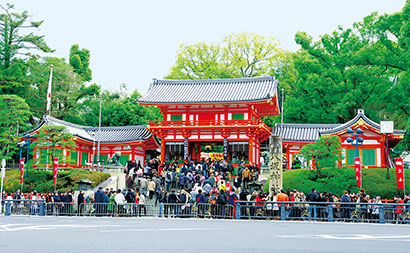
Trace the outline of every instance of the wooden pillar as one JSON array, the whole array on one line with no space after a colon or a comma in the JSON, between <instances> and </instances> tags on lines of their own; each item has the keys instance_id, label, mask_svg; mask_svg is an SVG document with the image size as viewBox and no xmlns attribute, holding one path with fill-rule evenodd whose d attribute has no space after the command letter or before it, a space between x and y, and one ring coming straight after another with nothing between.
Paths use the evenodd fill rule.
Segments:
<instances>
[{"instance_id":1,"label":"wooden pillar","mask_svg":"<svg viewBox=\"0 0 410 253\"><path fill-rule=\"evenodd\" d=\"M252 163L254 153L253 155L253 141L251 136L249 139L248 155L248 166L251 162Z\"/></svg>"},{"instance_id":2,"label":"wooden pillar","mask_svg":"<svg viewBox=\"0 0 410 253\"><path fill-rule=\"evenodd\" d=\"M160 146L161 150L161 154L160 158L161 156L160 160L161 158L161 163L164 163L165 159L165 145L166 145L165 141L165 137L164 137L162 138L161 139L161 148Z\"/></svg>"}]
</instances>

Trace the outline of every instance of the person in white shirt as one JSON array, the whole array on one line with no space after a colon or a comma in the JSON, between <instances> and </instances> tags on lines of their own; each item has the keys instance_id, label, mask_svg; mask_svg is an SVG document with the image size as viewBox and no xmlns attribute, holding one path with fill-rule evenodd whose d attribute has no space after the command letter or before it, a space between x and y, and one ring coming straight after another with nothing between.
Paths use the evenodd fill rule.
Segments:
<instances>
[{"instance_id":1,"label":"person in white shirt","mask_svg":"<svg viewBox=\"0 0 410 253\"><path fill-rule=\"evenodd\" d=\"M117 193L114 199L116 204L117 204L118 212L120 215L123 214L124 210L124 205L126 201L124 196L121 191L121 189L118 189Z\"/></svg>"},{"instance_id":2,"label":"person in white shirt","mask_svg":"<svg viewBox=\"0 0 410 253\"><path fill-rule=\"evenodd\" d=\"M147 213L147 211L145 205L146 204L145 195L144 193L141 193L139 199L139 215L141 216L142 209L144 211L144 215L148 214Z\"/></svg>"}]
</instances>

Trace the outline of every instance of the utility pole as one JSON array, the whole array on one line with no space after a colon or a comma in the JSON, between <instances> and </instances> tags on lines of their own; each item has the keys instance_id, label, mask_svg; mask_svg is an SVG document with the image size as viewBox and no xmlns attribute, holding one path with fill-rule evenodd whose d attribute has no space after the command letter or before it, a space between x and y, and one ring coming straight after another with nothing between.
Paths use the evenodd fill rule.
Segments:
<instances>
[{"instance_id":1,"label":"utility pole","mask_svg":"<svg viewBox=\"0 0 410 253\"><path fill-rule=\"evenodd\" d=\"M100 101L99 116L99 120L98 137L98 141L97 150L98 148L97 154L98 170L100 169L100 143L101 127L101 120L102 98L102 94L100 94Z\"/></svg>"}]
</instances>

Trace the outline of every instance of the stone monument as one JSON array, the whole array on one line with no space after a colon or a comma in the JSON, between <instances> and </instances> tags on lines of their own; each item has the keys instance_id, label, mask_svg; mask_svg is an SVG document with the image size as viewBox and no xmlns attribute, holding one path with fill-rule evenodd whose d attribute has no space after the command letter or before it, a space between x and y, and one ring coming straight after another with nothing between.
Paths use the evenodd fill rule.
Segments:
<instances>
[{"instance_id":1,"label":"stone monument","mask_svg":"<svg viewBox=\"0 0 410 253\"><path fill-rule=\"evenodd\" d=\"M283 186L283 181L282 172L283 168L282 165L283 161L282 152L282 140L281 136L270 136L269 141L269 188L270 192L273 188L277 193Z\"/></svg>"}]
</instances>

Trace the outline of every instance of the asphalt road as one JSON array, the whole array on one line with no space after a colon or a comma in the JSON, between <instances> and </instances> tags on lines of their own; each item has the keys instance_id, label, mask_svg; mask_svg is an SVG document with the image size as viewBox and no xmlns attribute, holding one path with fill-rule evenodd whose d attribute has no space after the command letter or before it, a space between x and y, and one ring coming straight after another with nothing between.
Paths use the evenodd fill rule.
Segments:
<instances>
[{"instance_id":1,"label":"asphalt road","mask_svg":"<svg viewBox=\"0 0 410 253\"><path fill-rule=\"evenodd\" d=\"M410 252L410 225L377 224L301 222L283 221L251 221L176 219L144 218L103 218L75 217L4 217L0 218L0 252L172 252L321 252Z\"/></svg>"}]
</instances>

